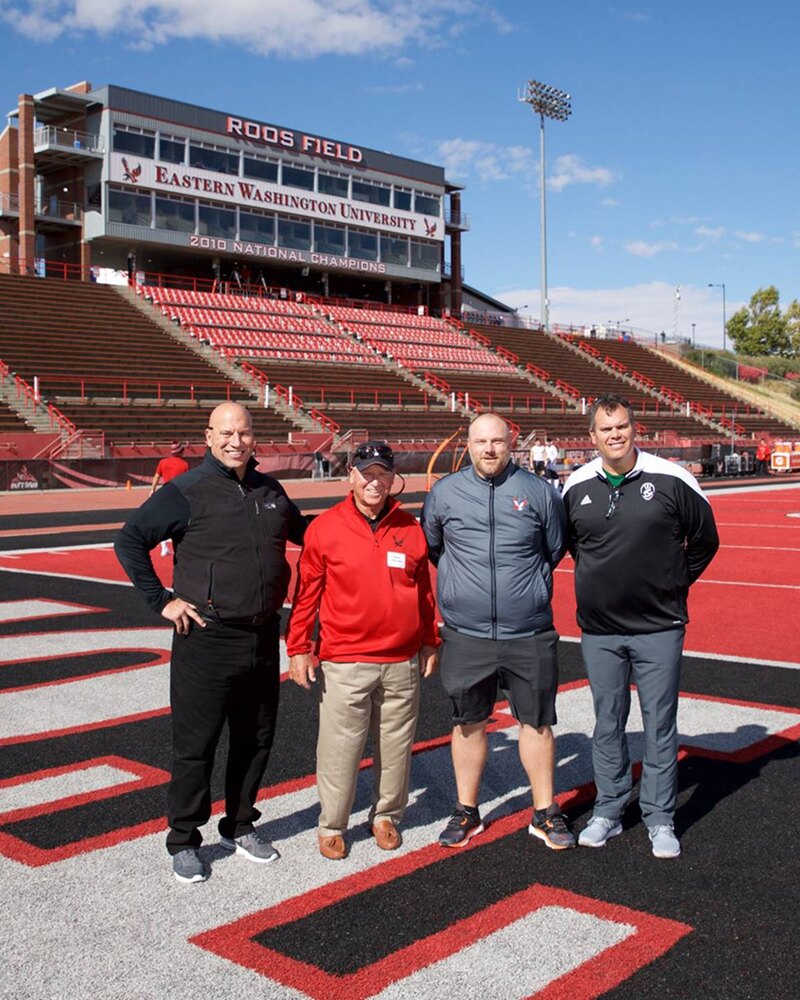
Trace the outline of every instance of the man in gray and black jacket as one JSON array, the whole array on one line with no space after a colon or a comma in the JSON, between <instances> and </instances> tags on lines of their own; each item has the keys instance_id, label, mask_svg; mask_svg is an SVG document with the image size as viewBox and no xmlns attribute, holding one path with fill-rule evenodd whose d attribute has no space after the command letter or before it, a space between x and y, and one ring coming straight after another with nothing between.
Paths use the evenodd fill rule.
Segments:
<instances>
[{"instance_id":1,"label":"man in gray and black jacket","mask_svg":"<svg viewBox=\"0 0 800 1000\"><path fill-rule=\"evenodd\" d=\"M133 513L118 535L114 548L123 567L152 610L175 625L169 682L173 735L173 764L167 799L169 831L166 841L176 879L183 882L203 882L209 873L198 852L201 841L200 827L208 821L211 810L210 781L217 744L226 722L230 736L225 782L225 813L219 824L222 847L261 863L277 860L278 852L252 826L260 815L254 804L273 741L280 683L279 638L280 614L291 574L285 555L287 541L302 543L306 520L276 480L256 470L254 435L249 411L235 403L223 403L212 412L206 434L208 450L202 464L170 481ZM153 569L150 550L165 538L172 538L175 553L173 591L165 589Z\"/></svg>"},{"instance_id":2,"label":"man in gray and black jacket","mask_svg":"<svg viewBox=\"0 0 800 1000\"><path fill-rule=\"evenodd\" d=\"M438 841L445 847L461 847L483 829L478 807L481 778L488 750L486 729L499 683L520 726L519 754L531 784L534 809L529 831L552 849L572 848L576 843L553 796L555 748L552 727L556 722L555 701L558 682L557 641L551 606L553 571L565 551L565 515L559 494L545 481L510 461L510 430L505 420L490 412L475 419L470 427L468 445L472 465L437 482L426 499L422 519L431 559L438 568L437 601L444 622L440 667L443 686L451 701L454 725L451 748L458 798L453 814Z\"/></svg>"}]
</instances>

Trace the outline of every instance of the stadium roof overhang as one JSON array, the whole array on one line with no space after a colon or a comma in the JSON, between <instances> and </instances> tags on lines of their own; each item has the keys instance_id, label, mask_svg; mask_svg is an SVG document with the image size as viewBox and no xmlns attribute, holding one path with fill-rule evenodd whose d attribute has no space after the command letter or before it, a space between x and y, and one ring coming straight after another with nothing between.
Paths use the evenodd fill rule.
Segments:
<instances>
[{"instance_id":1,"label":"stadium roof overhang","mask_svg":"<svg viewBox=\"0 0 800 1000\"><path fill-rule=\"evenodd\" d=\"M66 117L82 114L91 106L97 103L96 98L90 95L57 88L50 88L33 96L36 120L43 124L48 124L61 121ZM8 118L18 117L19 108L15 108L7 113Z\"/></svg>"}]
</instances>

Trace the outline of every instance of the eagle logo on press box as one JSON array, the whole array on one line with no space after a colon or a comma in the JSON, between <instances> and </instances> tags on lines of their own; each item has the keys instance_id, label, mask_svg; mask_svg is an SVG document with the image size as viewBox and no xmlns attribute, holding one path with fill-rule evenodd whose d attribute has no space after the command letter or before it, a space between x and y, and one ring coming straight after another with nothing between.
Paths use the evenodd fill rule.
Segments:
<instances>
[{"instance_id":1,"label":"eagle logo on press box","mask_svg":"<svg viewBox=\"0 0 800 1000\"><path fill-rule=\"evenodd\" d=\"M135 167L129 167L126 157L122 157L122 163L124 172L123 177L124 181L129 181L134 184L138 183L142 170L141 162Z\"/></svg>"}]
</instances>

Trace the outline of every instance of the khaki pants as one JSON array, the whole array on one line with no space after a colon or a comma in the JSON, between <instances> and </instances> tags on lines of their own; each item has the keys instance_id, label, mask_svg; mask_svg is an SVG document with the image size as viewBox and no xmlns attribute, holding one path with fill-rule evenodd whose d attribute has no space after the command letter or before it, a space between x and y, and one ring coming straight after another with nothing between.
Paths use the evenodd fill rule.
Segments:
<instances>
[{"instance_id":1,"label":"khaki pants","mask_svg":"<svg viewBox=\"0 0 800 1000\"><path fill-rule=\"evenodd\" d=\"M346 830L355 795L359 766L368 733L372 735L374 746L373 787L369 823L385 818L399 823L408 800L411 754L419 706L420 679L418 657L408 660L391 663L348 663L325 661L321 663L320 716L317 750L317 782L321 808L318 833L324 836L340 835Z\"/></svg>"}]
</instances>

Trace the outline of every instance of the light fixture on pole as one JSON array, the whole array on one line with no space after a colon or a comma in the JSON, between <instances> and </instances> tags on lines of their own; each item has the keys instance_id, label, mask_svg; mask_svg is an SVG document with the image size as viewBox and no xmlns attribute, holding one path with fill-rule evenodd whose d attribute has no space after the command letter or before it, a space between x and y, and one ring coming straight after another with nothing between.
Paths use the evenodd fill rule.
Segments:
<instances>
[{"instance_id":1,"label":"light fixture on pole","mask_svg":"<svg viewBox=\"0 0 800 1000\"><path fill-rule=\"evenodd\" d=\"M533 80L528 80L524 94L518 96L518 101L529 104L534 112L539 114L540 122L540 227L541 287L541 321L544 329L549 329L549 308L547 278L546 237L545 161L544 122L545 117L560 121L566 121L571 114L570 95L549 85Z\"/></svg>"},{"instance_id":2,"label":"light fixture on pole","mask_svg":"<svg viewBox=\"0 0 800 1000\"><path fill-rule=\"evenodd\" d=\"M726 343L726 287L725 283L721 283L717 284L709 282L708 287L712 287L721 288L722 292L723 325L723 351L727 350Z\"/></svg>"}]
</instances>

